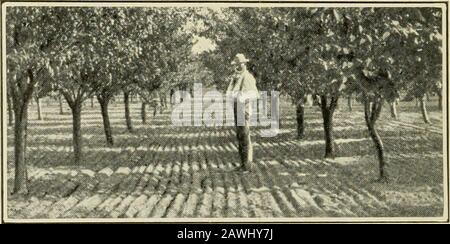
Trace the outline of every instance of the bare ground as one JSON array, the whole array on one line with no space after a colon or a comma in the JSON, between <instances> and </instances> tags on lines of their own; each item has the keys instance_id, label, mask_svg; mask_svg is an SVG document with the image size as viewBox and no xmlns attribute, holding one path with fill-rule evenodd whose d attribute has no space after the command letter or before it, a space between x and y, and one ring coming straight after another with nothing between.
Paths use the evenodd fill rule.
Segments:
<instances>
[{"instance_id":1,"label":"bare ground","mask_svg":"<svg viewBox=\"0 0 450 244\"><path fill-rule=\"evenodd\" d=\"M287 104L283 104L281 134L273 138L261 137L257 132L262 128L255 128L253 138L257 170L248 174L236 170L239 164L234 131L232 127L172 127L170 120L170 110L148 119L148 125L142 125L139 120L139 104L132 104L133 123L135 128L133 133L126 132L122 104L113 104L109 109L116 144L110 148L105 147L101 116L98 107L85 106L82 118L83 126L84 156L83 165L73 165L71 147L71 116L69 111L59 116L56 103L50 103L44 110L44 121L37 121L34 106L30 108L30 121L28 137L29 193L26 197L8 196L8 218L89 218L204 217L256 217L261 218L284 217L384 217L443 216L443 157L442 116L440 112L431 110L432 125L424 124L417 109L399 106L400 119L396 121L390 118L386 107L378 126L386 148L388 183L376 182L378 166L372 143L365 128L361 107L355 106L355 111L350 113L343 105L335 116L336 159L323 159L324 145L320 113L315 107L306 109L306 135L304 140L295 139L295 109ZM8 190L12 190L13 176L13 132L8 127Z\"/></svg>"}]
</instances>

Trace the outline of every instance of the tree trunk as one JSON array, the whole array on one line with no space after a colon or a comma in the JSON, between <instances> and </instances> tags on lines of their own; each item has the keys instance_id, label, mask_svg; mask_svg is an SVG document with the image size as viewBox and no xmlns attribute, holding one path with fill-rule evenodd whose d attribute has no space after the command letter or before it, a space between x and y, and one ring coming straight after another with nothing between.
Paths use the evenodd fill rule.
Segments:
<instances>
[{"instance_id":1,"label":"tree trunk","mask_svg":"<svg viewBox=\"0 0 450 244\"><path fill-rule=\"evenodd\" d=\"M106 139L106 143L108 147L111 146L113 146L114 142L113 143L112 131L110 123L109 115L108 111L109 99L104 99L98 98L98 101L101 107L101 111L104 128L105 135Z\"/></svg>"},{"instance_id":2,"label":"tree trunk","mask_svg":"<svg viewBox=\"0 0 450 244\"><path fill-rule=\"evenodd\" d=\"M74 163L79 166L82 156L82 146L81 125L81 112L82 102L80 101L76 101L71 108L72 112L73 124L73 139L74 159Z\"/></svg>"},{"instance_id":3,"label":"tree trunk","mask_svg":"<svg viewBox=\"0 0 450 244\"><path fill-rule=\"evenodd\" d=\"M350 94L347 98L348 108L351 113L353 109L353 101L352 94Z\"/></svg>"},{"instance_id":4,"label":"tree trunk","mask_svg":"<svg viewBox=\"0 0 450 244\"><path fill-rule=\"evenodd\" d=\"M272 93L272 99L274 99L275 100L271 102L271 112L275 114L271 114L272 120L273 120L277 121L278 125L278 128L281 128L282 124L281 117L281 107L280 102L279 93ZM272 108L272 106L273 106L275 107ZM275 104L273 103L274 101L275 103ZM275 117L272 117L273 116Z\"/></svg>"},{"instance_id":5,"label":"tree trunk","mask_svg":"<svg viewBox=\"0 0 450 244\"><path fill-rule=\"evenodd\" d=\"M334 138L333 133L333 116L338 100L337 98L332 97L329 106L328 103L327 99L328 100L327 96L322 95L321 97L320 95L320 104L322 113L324 130L325 148L325 158L334 158L335 156Z\"/></svg>"},{"instance_id":6,"label":"tree trunk","mask_svg":"<svg viewBox=\"0 0 450 244\"><path fill-rule=\"evenodd\" d=\"M144 102L142 102L141 111L142 124L146 124L146 103Z\"/></svg>"},{"instance_id":7,"label":"tree trunk","mask_svg":"<svg viewBox=\"0 0 450 244\"><path fill-rule=\"evenodd\" d=\"M13 113L12 104L12 99L9 97L7 97L7 101L8 117L8 126L12 126L13 122L13 117L14 117Z\"/></svg>"},{"instance_id":8,"label":"tree trunk","mask_svg":"<svg viewBox=\"0 0 450 244\"><path fill-rule=\"evenodd\" d=\"M386 179L386 176L384 170L385 165L384 152L384 147L381 138L378 133L376 127L376 122L381 112L382 105L382 101L377 101L372 103L372 109L371 107L370 100L366 98L364 106L366 124L368 128L369 134L375 145L379 162L379 176L382 181Z\"/></svg>"},{"instance_id":9,"label":"tree trunk","mask_svg":"<svg viewBox=\"0 0 450 244\"><path fill-rule=\"evenodd\" d=\"M25 160L26 152L27 129L28 111L28 104L26 103L20 105L20 109L15 109L15 113L14 142L15 168L15 176L13 194L28 194L27 181L27 175L26 158Z\"/></svg>"},{"instance_id":10,"label":"tree trunk","mask_svg":"<svg viewBox=\"0 0 450 244\"><path fill-rule=\"evenodd\" d=\"M157 113L157 108L159 107L155 106L154 105L153 117L155 117Z\"/></svg>"},{"instance_id":11,"label":"tree trunk","mask_svg":"<svg viewBox=\"0 0 450 244\"><path fill-rule=\"evenodd\" d=\"M160 94L160 114L163 114L164 110L166 107L165 101L165 97L164 94Z\"/></svg>"},{"instance_id":12,"label":"tree trunk","mask_svg":"<svg viewBox=\"0 0 450 244\"><path fill-rule=\"evenodd\" d=\"M296 107L296 111L297 129L297 135L298 139L303 139L304 137L304 102L302 101L298 101ZM303 98L300 99L303 100Z\"/></svg>"},{"instance_id":13,"label":"tree trunk","mask_svg":"<svg viewBox=\"0 0 450 244\"><path fill-rule=\"evenodd\" d=\"M28 179L26 163L27 134L28 112L29 103L33 100L32 98L34 87L36 83L32 70L28 69L27 71L28 75L28 81L24 88L22 84L15 84L17 89L21 90L20 94L15 93L15 89L11 89L13 102L12 105L15 113L14 124L14 154L15 174L13 194L28 194L27 181Z\"/></svg>"},{"instance_id":14,"label":"tree trunk","mask_svg":"<svg viewBox=\"0 0 450 244\"><path fill-rule=\"evenodd\" d=\"M262 104L262 109L261 113L265 115L267 115L268 109L268 97L266 96L264 96L262 102L263 106Z\"/></svg>"},{"instance_id":15,"label":"tree trunk","mask_svg":"<svg viewBox=\"0 0 450 244\"><path fill-rule=\"evenodd\" d=\"M391 115L391 119L392 118L396 120L398 119L398 115L396 105L396 101L391 102L389 103Z\"/></svg>"},{"instance_id":16,"label":"tree trunk","mask_svg":"<svg viewBox=\"0 0 450 244\"><path fill-rule=\"evenodd\" d=\"M62 100L61 96L62 95L58 96L59 104L59 114L62 115L64 114Z\"/></svg>"},{"instance_id":17,"label":"tree trunk","mask_svg":"<svg viewBox=\"0 0 450 244\"><path fill-rule=\"evenodd\" d=\"M380 179L381 179L385 178L384 167L385 167L384 152L384 147L381 139L375 127L375 122L372 122L368 129L369 131L369 133L375 145L377 151L377 155L379 162L379 175Z\"/></svg>"},{"instance_id":18,"label":"tree trunk","mask_svg":"<svg viewBox=\"0 0 450 244\"><path fill-rule=\"evenodd\" d=\"M42 120L41 105L40 100L37 96L35 99L37 107L37 116L38 116L37 120Z\"/></svg>"},{"instance_id":19,"label":"tree trunk","mask_svg":"<svg viewBox=\"0 0 450 244\"><path fill-rule=\"evenodd\" d=\"M334 146L333 127L333 117L328 110L323 115L324 134L325 138L325 158L334 158Z\"/></svg>"},{"instance_id":20,"label":"tree trunk","mask_svg":"<svg viewBox=\"0 0 450 244\"><path fill-rule=\"evenodd\" d=\"M440 91L438 94L438 108L441 112L442 110L442 95Z\"/></svg>"},{"instance_id":21,"label":"tree trunk","mask_svg":"<svg viewBox=\"0 0 450 244\"><path fill-rule=\"evenodd\" d=\"M165 102L166 98L165 100L165 94L160 94L160 103L162 108L166 108L166 103Z\"/></svg>"},{"instance_id":22,"label":"tree trunk","mask_svg":"<svg viewBox=\"0 0 450 244\"><path fill-rule=\"evenodd\" d=\"M124 97L125 113L125 117L127 129L130 133L133 130L132 125L132 123L130 113L130 108L129 104L130 102L130 98L129 96L130 92L128 91L124 91Z\"/></svg>"},{"instance_id":23,"label":"tree trunk","mask_svg":"<svg viewBox=\"0 0 450 244\"><path fill-rule=\"evenodd\" d=\"M163 98L164 97L164 99L163 99L165 108L168 108L167 95L168 94L164 94Z\"/></svg>"},{"instance_id":24,"label":"tree trunk","mask_svg":"<svg viewBox=\"0 0 450 244\"><path fill-rule=\"evenodd\" d=\"M422 113L423 119L425 123L429 124L431 123L429 119L427 110L426 105L425 95L419 98L421 111Z\"/></svg>"}]
</instances>

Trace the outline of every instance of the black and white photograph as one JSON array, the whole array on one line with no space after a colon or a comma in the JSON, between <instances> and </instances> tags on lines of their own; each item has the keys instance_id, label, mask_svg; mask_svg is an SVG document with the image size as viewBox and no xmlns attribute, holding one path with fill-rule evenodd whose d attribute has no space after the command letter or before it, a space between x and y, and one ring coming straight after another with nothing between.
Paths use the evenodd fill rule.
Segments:
<instances>
[{"instance_id":1,"label":"black and white photograph","mask_svg":"<svg viewBox=\"0 0 450 244\"><path fill-rule=\"evenodd\" d=\"M160 2L2 2L2 223L39 222L236 222L302 223L307 222L419 222L448 223L448 77L447 2L394 3L320 2Z\"/></svg>"}]
</instances>

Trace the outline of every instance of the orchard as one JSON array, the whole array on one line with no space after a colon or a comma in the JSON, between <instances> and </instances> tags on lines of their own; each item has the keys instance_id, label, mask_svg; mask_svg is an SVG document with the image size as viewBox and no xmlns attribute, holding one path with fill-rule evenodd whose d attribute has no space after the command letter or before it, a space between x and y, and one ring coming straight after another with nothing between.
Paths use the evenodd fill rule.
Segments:
<instances>
[{"instance_id":1,"label":"orchard","mask_svg":"<svg viewBox=\"0 0 450 244\"><path fill-rule=\"evenodd\" d=\"M357 8L251 7L245 8L165 7L6 7L6 95L7 161L8 216L12 218L161 217L326 217L441 216L443 212L443 131L442 98L446 88L443 76L443 13L441 8ZM240 164L234 127L199 125L189 111L205 111L216 102L210 94L225 93L234 71L230 64L237 53L244 54L259 91L278 91L277 107L263 98L255 113L278 117L279 128L275 137L263 137L262 132L268 126L258 125L252 129L256 169L248 174L236 171ZM184 118L193 121L187 126L173 125L173 108L186 101L190 102ZM195 92L196 84L201 84L204 92Z\"/></svg>"}]
</instances>

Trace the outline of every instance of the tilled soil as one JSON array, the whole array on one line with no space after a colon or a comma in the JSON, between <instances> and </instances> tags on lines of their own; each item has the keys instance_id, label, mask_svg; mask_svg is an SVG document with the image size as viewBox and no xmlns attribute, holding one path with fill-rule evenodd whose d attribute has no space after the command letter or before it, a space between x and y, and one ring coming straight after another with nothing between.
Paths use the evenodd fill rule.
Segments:
<instances>
[{"instance_id":1,"label":"tilled soil","mask_svg":"<svg viewBox=\"0 0 450 244\"><path fill-rule=\"evenodd\" d=\"M92 218L180 218L186 217L211 218L243 217L256 218L292 217L390 217L443 216L443 164L442 123L426 125L412 112L402 114L399 106L400 120L391 120L386 112L377 124L386 149L388 183L376 182L378 165L372 142L368 136L360 106L355 106L355 111L350 113L343 107L335 115L336 159L323 159L324 143L320 112L314 107L306 108L306 134L303 140L296 139L295 110L291 105L283 103L280 135L271 138L263 137L259 133L263 128L253 128L253 136L256 170L249 173L238 171L240 166L235 134L233 127L175 127L171 125L169 109L153 118L149 113L148 124L142 125L139 119L139 104L132 104L134 132L130 133L126 131L122 104L110 105L110 116L116 145L109 148L105 146L101 117L98 106L91 108L85 105L82 118L82 131L84 144L83 165L72 165L71 117L67 110L65 115L59 115L59 109L54 103L44 108L44 121L37 121L34 107L30 107L27 160L29 165L29 194L25 196L7 196L8 217L15 219ZM13 178L13 132L8 127L8 190L12 190ZM429 115L435 120L443 122L439 112L433 112Z\"/></svg>"}]
</instances>

